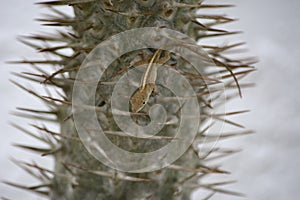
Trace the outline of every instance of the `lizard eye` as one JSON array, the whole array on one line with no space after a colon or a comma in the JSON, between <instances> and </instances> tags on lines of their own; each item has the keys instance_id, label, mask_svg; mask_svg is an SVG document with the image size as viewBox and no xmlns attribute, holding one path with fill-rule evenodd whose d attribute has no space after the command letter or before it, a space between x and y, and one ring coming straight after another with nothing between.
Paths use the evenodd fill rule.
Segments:
<instances>
[{"instance_id":1,"label":"lizard eye","mask_svg":"<svg viewBox=\"0 0 300 200\"><path fill-rule=\"evenodd\" d=\"M144 100L143 104L147 103L145 102Z\"/></svg>"}]
</instances>

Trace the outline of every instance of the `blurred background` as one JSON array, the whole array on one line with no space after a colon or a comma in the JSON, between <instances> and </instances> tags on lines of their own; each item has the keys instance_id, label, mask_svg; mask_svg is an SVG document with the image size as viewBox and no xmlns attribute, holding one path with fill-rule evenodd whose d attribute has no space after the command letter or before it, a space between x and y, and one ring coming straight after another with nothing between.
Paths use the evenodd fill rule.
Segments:
<instances>
[{"instance_id":1,"label":"blurred background","mask_svg":"<svg viewBox=\"0 0 300 200\"><path fill-rule=\"evenodd\" d=\"M300 0L283 1L279 0L253 0L243 1L233 0L229 1L219 0L220 3L227 2L236 4L235 8L225 9L220 12L241 19L229 28L245 31L243 35L237 36L238 39L246 41L251 54L258 57L260 61L256 66L258 70L248 78L246 82L254 82L257 87L243 90L243 99L236 99L230 105L231 110L250 109L250 113L240 115L234 119L248 128L256 131L256 134L230 139L223 142L225 146L243 149L243 151L227 158L222 162L225 169L232 172L230 179L239 180L229 188L246 194L246 198L240 198L229 196L217 195L212 199L226 199L275 200L300 199L300 80L300 67L298 57L300 53L299 47L300 25ZM39 57L34 50L22 44L16 40L17 36L40 32L48 32L47 28L42 28L34 19L39 17L47 10L34 4L35 0L14 0L6 1L2 0L0 16L0 53L0 90L1 94L0 115L0 181L7 180L23 183L36 183L31 177L11 162L11 157L27 161L36 160L42 165L51 167L52 163L51 159L44 159L29 152L25 152L12 146L12 143L33 144L37 142L10 126L10 122L24 126L29 122L8 114L16 108L21 106L34 108L42 104L16 87L8 80L15 78L9 73L26 71L29 67L24 65L11 65L5 64L6 61ZM0 196L16 199L29 200L42 198L0 183ZM198 199L202 191L200 190L193 194L193 199Z\"/></svg>"}]
</instances>

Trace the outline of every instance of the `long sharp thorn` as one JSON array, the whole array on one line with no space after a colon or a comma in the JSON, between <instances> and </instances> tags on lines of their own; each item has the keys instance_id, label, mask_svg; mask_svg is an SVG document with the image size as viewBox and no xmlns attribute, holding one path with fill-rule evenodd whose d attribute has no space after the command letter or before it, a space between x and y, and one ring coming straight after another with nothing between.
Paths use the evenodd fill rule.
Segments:
<instances>
[{"instance_id":1,"label":"long sharp thorn","mask_svg":"<svg viewBox=\"0 0 300 200\"><path fill-rule=\"evenodd\" d=\"M6 181L1 181L5 184L21 189L27 190L35 193L41 195L48 197L49 193L48 191L44 191L36 190L35 188L39 187L38 186L34 186L30 187L31 186L26 186L10 182ZM43 185L44 187L46 186L44 185ZM48 186L49 188L49 185Z\"/></svg>"}]
</instances>

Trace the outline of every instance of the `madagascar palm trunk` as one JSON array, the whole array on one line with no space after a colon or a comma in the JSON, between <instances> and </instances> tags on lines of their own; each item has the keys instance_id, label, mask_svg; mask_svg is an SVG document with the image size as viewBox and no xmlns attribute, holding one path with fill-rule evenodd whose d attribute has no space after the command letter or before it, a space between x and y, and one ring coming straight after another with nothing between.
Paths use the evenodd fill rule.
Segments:
<instances>
[{"instance_id":1,"label":"madagascar palm trunk","mask_svg":"<svg viewBox=\"0 0 300 200\"><path fill-rule=\"evenodd\" d=\"M190 199L191 192L198 188L204 188L211 191L211 195L218 192L228 194L239 195L239 193L220 189L218 184L204 184L203 178L209 174L220 174L229 173L207 162L219 153L222 157L233 152L227 152L220 148L199 149L199 145L208 145L218 136L209 134L209 128L212 124L207 123L210 119L223 121L226 114L215 113L215 108L224 101L220 98L224 88L233 89L230 97L238 96L240 92L240 86L237 80L249 73L252 60L232 59L225 52L243 44L235 43L224 45L205 45L204 39L219 37L238 33L219 29L217 25L231 22L235 20L224 15L206 14L201 13L209 9L224 9L231 5L214 5L192 0L60 0L40 3L52 9L54 15L40 20L46 25L67 27L64 32L60 30L56 35L32 35L23 41L41 52L53 56L48 60L25 60L20 62L33 64L36 72L18 75L33 82L41 82L48 87L53 87L61 91L60 96L44 96L33 92L16 83L17 85L38 97L49 106L49 111L22 109L26 112L33 112L35 118L42 120L54 119L60 128L60 132L56 133L45 127L35 126L43 134L33 136L49 145L48 149L18 145L23 148L33 150L41 154L54 157L55 164L54 169L46 169L34 164L19 164L27 167L36 169L40 172L41 187L27 188L50 199L57 200L62 199L75 200L148 199ZM164 65L178 72L190 82L195 92L200 114L199 118L191 118L190 120L199 122L200 127L195 127L186 130L198 129L193 142L176 161L167 165L162 164L163 168L140 172L119 170L101 162L91 152L79 135L74 114L74 84L78 79L80 68L89 54L102 42L108 40L114 35L130 30L153 27L159 30L173 30L201 43L198 50L182 42L181 46L198 53L203 51L215 66L210 70L206 68L199 68L201 75L194 73L187 60L181 58L173 52ZM149 59L158 48L150 47L143 49L138 49L118 57L103 72L103 76L98 80L95 97L96 115L99 123L108 139L115 145L129 152L142 153L155 151L177 139L175 133L178 127L180 106L174 106L170 101L163 101L165 96L173 96L171 92L158 85L158 97L152 94L144 109L137 115L131 113L132 120L143 127L151 121L148 115L148 106L162 99L163 105L169 113L164 128L153 138L136 138L132 136L124 135L112 115L111 97L114 89L111 85L103 83L117 81L122 76L137 66L127 67L138 61L149 63ZM55 9L70 5L74 11L74 16L69 16ZM43 69L44 65L54 66L57 70L51 73ZM45 42L51 46L39 45L29 40ZM222 82L225 87L220 89L217 84ZM165 57L168 51L164 51L159 58ZM219 139L226 138L230 135L220 135ZM238 126L238 124L225 120L225 122ZM120 41L119 48L127 41ZM224 44L224 40L220 37L220 44ZM173 77L163 77L163 80L169 79ZM157 80L164 74L158 74ZM82 92L82 98L88 95ZM66 49L72 52L67 54ZM19 187L23 186L12 184Z\"/></svg>"}]
</instances>

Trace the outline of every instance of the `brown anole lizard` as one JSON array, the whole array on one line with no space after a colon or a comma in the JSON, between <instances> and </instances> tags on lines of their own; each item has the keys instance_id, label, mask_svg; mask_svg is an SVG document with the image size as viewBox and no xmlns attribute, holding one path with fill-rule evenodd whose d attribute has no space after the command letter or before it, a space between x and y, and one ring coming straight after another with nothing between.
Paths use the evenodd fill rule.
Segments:
<instances>
[{"instance_id":1,"label":"brown anole lizard","mask_svg":"<svg viewBox=\"0 0 300 200\"><path fill-rule=\"evenodd\" d=\"M131 106L132 110L132 112L136 113L143 109L149 100L150 96L153 91L156 91L156 86L155 82L157 77L157 67L159 67L153 63L157 63L162 65L170 59L170 52L166 52L164 57L160 59L159 58L161 54L162 50L163 49L158 49L153 55L141 80L140 86L138 89L130 99Z\"/></svg>"}]
</instances>

